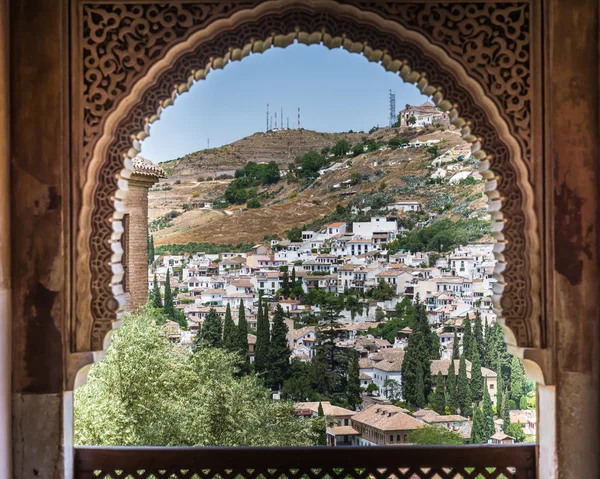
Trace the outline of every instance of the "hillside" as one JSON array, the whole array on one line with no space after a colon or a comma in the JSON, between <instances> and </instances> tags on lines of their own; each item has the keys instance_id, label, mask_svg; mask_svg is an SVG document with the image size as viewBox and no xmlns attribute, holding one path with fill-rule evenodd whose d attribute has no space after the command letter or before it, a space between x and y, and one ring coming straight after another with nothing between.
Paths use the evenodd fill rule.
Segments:
<instances>
[{"instance_id":1,"label":"hillside","mask_svg":"<svg viewBox=\"0 0 600 479\"><path fill-rule=\"evenodd\" d=\"M319 227L322 221L364 219L370 206L376 208L399 201L419 201L425 210L419 214L390 211L408 225L429 220L429 213L452 219L486 217L483 183L478 177L474 161L469 159L470 146L462 141L456 131L430 128L422 130L400 131L393 129L379 130L370 135L360 134L355 143L372 139L384 144L391 138L401 137L415 139L419 141L438 140L439 156L436 163L442 162L440 174L439 165L432 165L434 158L427 146L380 150L339 159L322 172L321 176L313 182L281 180L274 185L258 187L258 198L262 207L248 210L245 204L231 205L224 209L206 209L194 208L184 212L183 206L204 201L211 203L222 196L232 180L198 181L199 170L191 166L177 165L175 172L151 191L149 200L151 225L156 245L195 242L226 243L255 243L272 236L284 237L285 230L317 222L312 226ZM177 211L180 215L167 221L161 221L169 211ZM448 180L457 174L468 179L451 184ZM288 137L288 131L269 133L273 138ZM336 135L321 147L331 147L340 137ZM252 152L242 158L242 164L256 159ZM445 173L445 179L432 179ZM348 206L355 207L353 217ZM271 145L273 156L278 150ZM346 207L343 213L337 206ZM158 229L157 218L162 218ZM354 185L347 183L352 177ZM186 175L176 172L189 171Z\"/></svg>"},{"instance_id":2,"label":"hillside","mask_svg":"<svg viewBox=\"0 0 600 479\"><path fill-rule=\"evenodd\" d=\"M215 172L243 167L248 161L261 162L275 161L283 169L298 156L312 150L319 151L323 148L334 144L340 139L346 139L351 145L362 140L366 133L321 133L310 130L279 130L281 131L259 132L222 147L198 151L187 155L181 158L165 162L161 164L173 179L183 178L189 176L214 176Z\"/></svg>"}]
</instances>

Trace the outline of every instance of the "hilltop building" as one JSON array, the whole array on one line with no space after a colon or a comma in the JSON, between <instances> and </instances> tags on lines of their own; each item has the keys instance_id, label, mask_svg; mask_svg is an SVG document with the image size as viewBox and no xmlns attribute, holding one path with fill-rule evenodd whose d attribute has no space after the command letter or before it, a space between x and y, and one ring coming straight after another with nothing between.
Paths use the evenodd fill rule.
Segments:
<instances>
[{"instance_id":1,"label":"hilltop building","mask_svg":"<svg viewBox=\"0 0 600 479\"><path fill-rule=\"evenodd\" d=\"M449 126L450 123L448 114L440 111L430 102L426 102L418 106L412 106L407 104L404 110L400 111L399 116L400 126L412 126L421 127L434 124L440 124L444 126ZM414 117L416 121L413 125L409 125L408 121L410 117Z\"/></svg>"}]
</instances>

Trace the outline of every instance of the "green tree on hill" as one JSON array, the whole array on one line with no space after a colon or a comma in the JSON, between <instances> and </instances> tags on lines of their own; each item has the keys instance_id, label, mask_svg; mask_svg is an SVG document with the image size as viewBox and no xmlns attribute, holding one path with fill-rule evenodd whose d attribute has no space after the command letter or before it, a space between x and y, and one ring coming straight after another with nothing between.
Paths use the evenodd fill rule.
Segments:
<instances>
[{"instance_id":1,"label":"green tree on hill","mask_svg":"<svg viewBox=\"0 0 600 479\"><path fill-rule=\"evenodd\" d=\"M471 322L467 314L463 321L463 339L462 337L463 354L465 355L465 359L470 360L472 356L473 340L473 335L471 326Z\"/></svg>"},{"instance_id":2,"label":"green tree on hill","mask_svg":"<svg viewBox=\"0 0 600 479\"><path fill-rule=\"evenodd\" d=\"M209 312L206 314L199 336L198 347L200 350L210 348L220 348L222 345L222 327L221 320L215 308L210 308Z\"/></svg>"},{"instance_id":3,"label":"green tree on hill","mask_svg":"<svg viewBox=\"0 0 600 479\"><path fill-rule=\"evenodd\" d=\"M154 274L153 284L153 288L151 292L151 301L152 307L158 309L163 307L160 290L156 274Z\"/></svg>"},{"instance_id":4,"label":"green tree on hill","mask_svg":"<svg viewBox=\"0 0 600 479\"><path fill-rule=\"evenodd\" d=\"M446 388L446 408L447 406L451 414L457 414L458 405L457 388L456 383L457 381L454 360L451 360L448 372Z\"/></svg>"},{"instance_id":5,"label":"green tree on hill","mask_svg":"<svg viewBox=\"0 0 600 479\"><path fill-rule=\"evenodd\" d=\"M323 408L321 402L319 402L318 411L317 413L323 424L319 428L318 439L317 437L316 445L321 446L327 446L327 436L326 425Z\"/></svg>"},{"instance_id":6,"label":"green tree on hill","mask_svg":"<svg viewBox=\"0 0 600 479\"><path fill-rule=\"evenodd\" d=\"M459 369L457 385L457 397L458 407L460 411L460 414L466 417L471 417L473 413L472 408L472 401L470 385L469 384L467 374L466 362L464 352L461 356L459 364Z\"/></svg>"},{"instance_id":7,"label":"green tree on hill","mask_svg":"<svg viewBox=\"0 0 600 479\"><path fill-rule=\"evenodd\" d=\"M484 394L483 379L481 367L481 363L479 357L479 352L476 344L474 342L471 357L472 357L471 372L471 380L470 384L472 397L473 402L478 405L483 399Z\"/></svg>"},{"instance_id":8,"label":"green tree on hill","mask_svg":"<svg viewBox=\"0 0 600 479\"><path fill-rule=\"evenodd\" d=\"M457 329L455 326L454 330L453 343L452 357L453 361L454 359L458 360L460 357L460 347L459 340L457 334Z\"/></svg>"},{"instance_id":9,"label":"green tree on hill","mask_svg":"<svg viewBox=\"0 0 600 479\"><path fill-rule=\"evenodd\" d=\"M524 390L524 373L522 365L519 359L515 356L513 356L511 364L511 398L515 400L517 404L523 394Z\"/></svg>"},{"instance_id":10,"label":"green tree on hill","mask_svg":"<svg viewBox=\"0 0 600 479\"><path fill-rule=\"evenodd\" d=\"M360 379L359 360L359 356L357 352L354 352L350 363L348 377L347 398L348 406L355 411L362 403Z\"/></svg>"},{"instance_id":11,"label":"green tree on hill","mask_svg":"<svg viewBox=\"0 0 600 479\"><path fill-rule=\"evenodd\" d=\"M486 388L483 401L482 413L483 419L486 435L486 442L495 432L495 428L493 410L491 398Z\"/></svg>"},{"instance_id":12,"label":"green tree on hill","mask_svg":"<svg viewBox=\"0 0 600 479\"><path fill-rule=\"evenodd\" d=\"M232 317L230 306L231 305L227 304L225 317L223 325L223 347L229 352L236 352L238 349L238 336L237 329L233 320Z\"/></svg>"},{"instance_id":13,"label":"green tree on hill","mask_svg":"<svg viewBox=\"0 0 600 479\"><path fill-rule=\"evenodd\" d=\"M249 357L248 328L248 324L245 315L245 309L243 300L240 301L238 316L237 339L236 343L238 354L242 357L242 361L240 364L240 371L241 375L245 375L249 373L250 368Z\"/></svg>"},{"instance_id":14,"label":"green tree on hill","mask_svg":"<svg viewBox=\"0 0 600 479\"><path fill-rule=\"evenodd\" d=\"M436 384L436 388L434 392L433 409L439 414L444 414L446 407L446 395L444 379L440 370L437 376Z\"/></svg>"},{"instance_id":15,"label":"green tree on hill","mask_svg":"<svg viewBox=\"0 0 600 479\"><path fill-rule=\"evenodd\" d=\"M477 347L479 356L481 362L485 357L485 346L483 334L483 328L480 311L476 310L475 312L475 316L473 332L473 340Z\"/></svg>"},{"instance_id":16,"label":"green tree on hill","mask_svg":"<svg viewBox=\"0 0 600 479\"><path fill-rule=\"evenodd\" d=\"M270 326L268 318L268 308L266 302L263 306L262 294L259 293L257 316L257 335L254 366L255 364L255 372L258 374L265 374L267 370L269 358L270 332Z\"/></svg>"},{"instance_id":17,"label":"green tree on hill","mask_svg":"<svg viewBox=\"0 0 600 479\"><path fill-rule=\"evenodd\" d=\"M332 147L330 151L336 156L342 156L349 152L350 151L350 147L349 143L345 140L341 139Z\"/></svg>"},{"instance_id":18,"label":"green tree on hill","mask_svg":"<svg viewBox=\"0 0 600 479\"><path fill-rule=\"evenodd\" d=\"M267 368L267 382L269 387L273 390L278 390L282 387L284 382L288 377L290 355L291 353L287 339L288 327L285 323L285 318L282 306L278 303L273 319L269 348L269 354Z\"/></svg>"},{"instance_id":19,"label":"green tree on hill","mask_svg":"<svg viewBox=\"0 0 600 479\"><path fill-rule=\"evenodd\" d=\"M169 319L174 320L176 315L175 312L175 308L173 298L173 294L170 285L170 271L171 270L167 269L165 284L165 288L163 305L163 312Z\"/></svg>"}]
</instances>

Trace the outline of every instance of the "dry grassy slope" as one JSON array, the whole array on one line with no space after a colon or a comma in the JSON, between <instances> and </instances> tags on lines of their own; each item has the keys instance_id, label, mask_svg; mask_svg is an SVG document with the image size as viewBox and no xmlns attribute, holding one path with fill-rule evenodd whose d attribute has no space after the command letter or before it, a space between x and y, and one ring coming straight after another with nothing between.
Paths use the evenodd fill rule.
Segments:
<instances>
[{"instance_id":1,"label":"dry grassy slope","mask_svg":"<svg viewBox=\"0 0 600 479\"><path fill-rule=\"evenodd\" d=\"M225 146L191 153L182 158L166 162L161 165L166 168L172 178L177 179L192 175L196 176L212 174L217 170L241 168L249 161L260 162L274 161L281 167L285 167L298 156L312 150L318 151L327 146L331 146L340 139L345 139L352 144L359 142L367 134L363 133L321 133L309 130L282 130L273 132L259 132Z\"/></svg>"},{"instance_id":2,"label":"dry grassy slope","mask_svg":"<svg viewBox=\"0 0 600 479\"><path fill-rule=\"evenodd\" d=\"M368 192L378 189L383 181L388 188L406 186L402 176L430 174L431 160L422 147L367 153L351 159L352 165L326 174L304 191L297 193L300 184L287 184L286 180L269 188L264 188L261 193L270 193L272 197L260 199L265 207L259 209L247 210L238 206L232 206L228 212L193 210L185 213L173 220L172 226L154 233L156 244L199 242L236 243L259 242L267 235L280 234L293 226L300 226L331 213L338 204L346 204L349 199L330 187L349 179L351 172L374 174L376 170L383 170L385 175L375 181L362 183L351 188L355 193ZM182 180L181 185L173 185L173 190L165 192L154 192L150 194L151 218L158 216L157 211L166 212L191 199L191 193L198 192L197 198L210 198L225 190L228 181L198 183L194 180ZM471 186L434 185L410 195L397 195L394 200L418 200L426 205L431 191L450 192L459 197L465 198L483 192L483 184ZM454 148L456 152L452 156L467 152L469 148L459 137L455 131L434 132L420 131L419 140L435 138L442 140L439 144L442 152ZM483 208L485 203L482 197L472 202L471 209ZM394 136L397 132L385 130L377 135ZM165 195L169 206L161 205L160 195Z\"/></svg>"}]
</instances>

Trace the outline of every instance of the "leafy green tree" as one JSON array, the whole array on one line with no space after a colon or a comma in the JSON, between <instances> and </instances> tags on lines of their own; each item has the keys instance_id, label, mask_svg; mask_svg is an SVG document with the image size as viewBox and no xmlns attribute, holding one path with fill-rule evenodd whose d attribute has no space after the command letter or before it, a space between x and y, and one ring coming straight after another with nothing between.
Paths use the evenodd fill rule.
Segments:
<instances>
[{"instance_id":1,"label":"leafy green tree","mask_svg":"<svg viewBox=\"0 0 600 479\"><path fill-rule=\"evenodd\" d=\"M444 414L446 407L446 395L444 379L440 370L437 376L436 384L436 388L434 393L433 408L438 414Z\"/></svg>"},{"instance_id":2,"label":"leafy green tree","mask_svg":"<svg viewBox=\"0 0 600 479\"><path fill-rule=\"evenodd\" d=\"M286 401L274 402L259 380L253 376L239 377L236 373L239 357L219 349L207 349L191 355L169 342L163 326L158 326L154 310L147 309L133 315L126 314L121 327L115 331L104 359L91 367L87 383L75 391L74 410L75 443L79 445L119 446L258 446L309 445L313 443L310 422L300 420L294 413L292 403Z\"/></svg>"},{"instance_id":3,"label":"leafy green tree","mask_svg":"<svg viewBox=\"0 0 600 479\"><path fill-rule=\"evenodd\" d=\"M491 398L486 388L483 401L482 413L486 436L486 442L495 432L494 418Z\"/></svg>"},{"instance_id":4,"label":"leafy green tree","mask_svg":"<svg viewBox=\"0 0 600 479\"><path fill-rule=\"evenodd\" d=\"M152 307L157 309L162 308L163 304L162 303L160 290L156 274L154 274L153 287L151 294L151 301Z\"/></svg>"},{"instance_id":5,"label":"leafy green tree","mask_svg":"<svg viewBox=\"0 0 600 479\"><path fill-rule=\"evenodd\" d=\"M482 374L480 358L478 348L474 342L471 357L472 356L470 390L471 388L472 400L478 405L483 399L484 394L483 387L483 378Z\"/></svg>"},{"instance_id":6,"label":"leafy green tree","mask_svg":"<svg viewBox=\"0 0 600 479\"><path fill-rule=\"evenodd\" d=\"M457 383L455 367L455 361L451 360L448 372L446 388L446 392L447 396L446 401L446 406L448 407L450 414L456 414L458 408Z\"/></svg>"},{"instance_id":7,"label":"leafy green tree","mask_svg":"<svg viewBox=\"0 0 600 479\"><path fill-rule=\"evenodd\" d=\"M435 145L432 145L426 149L426 151L430 156L433 160L434 159L439 156L440 152L440 150L439 146Z\"/></svg>"},{"instance_id":8,"label":"leafy green tree","mask_svg":"<svg viewBox=\"0 0 600 479\"><path fill-rule=\"evenodd\" d=\"M417 121L415 116L410 116L407 120L407 124L410 126L411 126L417 123L415 122Z\"/></svg>"},{"instance_id":9,"label":"leafy green tree","mask_svg":"<svg viewBox=\"0 0 600 479\"><path fill-rule=\"evenodd\" d=\"M460 349L459 340L457 334L457 328L454 328L453 344L452 357L453 360L458 360L460 357Z\"/></svg>"},{"instance_id":10,"label":"leafy green tree","mask_svg":"<svg viewBox=\"0 0 600 479\"><path fill-rule=\"evenodd\" d=\"M407 436L407 439L409 443L417 445L457 445L464 444L464 440L461 435L457 433L440 426L426 426L410 431Z\"/></svg>"},{"instance_id":11,"label":"leafy green tree","mask_svg":"<svg viewBox=\"0 0 600 479\"><path fill-rule=\"evenodd\" d=\"M426 403L425 388L424 382L425 383L423 367L422 363L417 363L417 372L416 387L414 403L415 406L421 408L425 407Z\"/></svg>"},{"instance_id":12,"label":"leafy green tree","mask_svg":"<svg viewBox=\"0 0 600 479\"><path fill-rule=\"evenodd\" d=\"M508 428L504 432L508 435L514 438L516 443L520 443L525 441L526 436L520 423L516 423L510 424Z\"/></svg>"},{"instance_id":13,"label":"leafy green tree","mask_svg":"<svg viewBox=\"0 0 600 479\"><path fill-rule=\"evenodd\" d=\"M369 383L366 389L367 394L370 396L374 395L372 394L378 391L379 389L376 384L372 383Z\"/></svg>"},{"instance_id":14,"label":"leafy green tree","mask_svg":"<svg viewBox=\"0 0 600 479\"><path fill-rule=\"evenodd\" d=\"M519 405L519 409L523 410L528 409L528 400L527 396L521 396L520 398Z\"/></svg>"},{"instance_id":15,"label":"leafy green tree","mask_svg":"<svg viewBox=\"0 0 600 479\"><path fill-rule=\"evenodd\" d=\"M341 138L331 149L331 153L332 153L336 156L342 156L349 152L350 151L350 147L349 143L345 140Z\"/></svg>"},{"instance_id":16,"label":"leafy green tree","mask_svg":"<svg viewBox=\"0 0 600 479\"><path fill-rule=\"evenodd\" d=\"M313 361L305 363L297 358L292 358L289 370L289 377L284 383L282 391L282 396L287 399L298 402L313 401L318 399L318 394L313 388L311 377L311 370L315 363Z\"/></svg>"},{"instance_id":17,"label":"leafy green tree","mask_svg":"<svg viewBox=\"0 0 600 479\"><path fill-rule=\"evenodd\" d=\"M250 366L249 361L248 325L245 315L245 309L243 300L240 300L240 303L238 315L238 326L236 329L237 335L236 348L242 360L240 364L240 373L244 375L248 374Z\"/></svg>"},{"instance_id":18,"label":"leafy green tree","mask_svg":"<svg viewBox=\"0 0 600 479\"><path fill-rule=\"evenodd\" d=\"M515 356L513 356L511 364L511 380L510 384L511 394L511 398L517 402L523 394L524 377L524 373L522 365L519 359Z\"/></svg>"},{"instance_id":19,"label":"leafy green tree","mask_svg":"<svg viewBox=\"0 0 600 479\"><path fill-rule=\"evenodd\" d=\"M288 377L290 353L291 354L287 338L288 327L285 323L285 318L282 306L278 303L273 319L269 349L269 354L267 368L267 379L269 387L274 390L278 390L283 386L284 382Z\"/></svg>"},{"instance_id":20,"label":"leafy green tree","mask_svg":"<svg viewBox=\"0 0 600 479\"><path fill-rule=\"evenodd\" d=\"M363 153L364 153L364 146L361 144L356 144L352 149L352 155L355 157Z\"/></svg>"},{"instance_id":21,"label":"leafy green tree","mask_svg":"<svg viewBox=\"0 0 600 479\"><path fill-rule=\"evenodd\" d=\"M393 403L394 403L400 400L402 391L401 386L399 382L393 379L386 379L383 384L383 392L386 397Z\"/></svg>"},{"instance_id":22,"label":"leafy green tree","mask_svg":"<svg viewBox=\"0 0 600 479\"><path fill-rule=\"evenodd\" d=\"M261 207L261 205L260 201L256 198L252 198L247 201L247 205L246 205L248 209L256 209Z\"/></svg>"},{"instance_id":23,"label":"leafy green tree","mask_svg":"<svg viewBox=\"0 0 600 479\"><path fill-rule=\"evenodd\" d=\"M348 376L347 397L348 406L355 411L362 403L359 364L359 356L357 352L352 355L352 359L350 363Z\"/></svg>"},{"instance_id":24,"label":"leafy green tree","mask_svg":"<svg viewBox=\"0 0 600 479\"><path fill-rule=\"evenodd\" d=\"M238 335L236 326L232 318L231 311L229 303L226 308L226 312L224 321L223 326L223 340L222 344L225 349L230 352L236 352L238 349Z\"/></svg>"},{"instance_id":25,"label":"leafy green tree","mask_svg":"<svg viewBox=\"0 0 600 479\"><path fill-rule=\"evenodd\" d=\"M319 401L318 412L318 417L323 419L322 420L323 424L322 425L319 429L318 439L317 440L317 444L315 445L322 446L326 446L327 444L327 437L326 424L324 420L324 412L321 401L320 403Z\"/></svg>"},{"instance_id":26,"label":"leafy green tree","mask_svg":"<svg viewBox=\"0 0 600 479\"><path fill-rule=\"evenodd\" d=\"M463 333L462 344L463 348L462 350L466 360L471 360L471 357L473 345L473 335L472 331L471 322L467 314L463 322Z\"/></svg>"},{"instance_id":27,"label":"leafy green tree","mask_svg":"<svg viewBox=\"0 0 600 479\"><path fill-rule=\"evenodd\" d=\"M461 356L459 364L459 370L457 384L457 398L458 406L461 415L468 417L472 417L472 401L470 385L468 381L466 365L465 355L464 352Z\"/></svg>"},{"instance_id":28,"label":"leafy green tree","mask_svg":"<svg viewBox=\"0 0 600 479\"><path fill-rule=\"evenodd\" d=\"M175 317L175 308L173 298L173 294L170 285L170 272L168 268L167 271L165 283L164 289L165 287L163 306L163 312L169 319L173 320Z\"/></svg>"},{"instance_id":29,"label":"leafy green tree","mask_svg":"<svg viewBox=\"0 0 600 479\"><path fill-rule=\"evenodd\" d=\"M199 337L198 345L199 349L214 348L218 348L222 346L222 325L220 317L214 308L210 308L205 318L200 332L199 333L200 339Z\"/></svg>"},{"instance_id":30,"label":"leafy green tree","mask_svg":"<svg viewBox=\"0 0 600 479\"><path fill-rule=\"evenodd\" d=\"M270 326L268 318L268 308L265 303L263 307L263 301L262 294L259 293L257 316L257 334L254 367L257 374L261 375L266 373L269 359L270 330Z\"/></svg>"}]
</instances>

